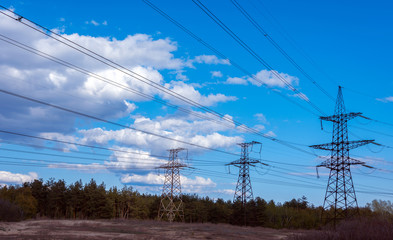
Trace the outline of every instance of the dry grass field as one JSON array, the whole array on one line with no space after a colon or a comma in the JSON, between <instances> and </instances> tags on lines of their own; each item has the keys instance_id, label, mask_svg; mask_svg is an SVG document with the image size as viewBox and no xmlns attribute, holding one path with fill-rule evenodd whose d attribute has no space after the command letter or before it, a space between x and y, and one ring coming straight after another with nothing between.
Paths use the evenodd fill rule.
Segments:
<instances>
[{"instance_id":1,"label":"dry grass field","mask_svg":"<svg viewBox=\"0 0 393 240\"><path fill-rule=\"evenodd\" d=\"M0 239L87 239L91 240L124 239L208 239L267 239L271 240L280 239L285 239L289 236L295 233L300 233L305 231L288 230L284 229L280 230L258 227L242 227L223 224L213 224L209 223L203 224L192 224L159 222L155 221L133 220L31 220L19 222L0 222Z\"/></svg>"}]
</instances>

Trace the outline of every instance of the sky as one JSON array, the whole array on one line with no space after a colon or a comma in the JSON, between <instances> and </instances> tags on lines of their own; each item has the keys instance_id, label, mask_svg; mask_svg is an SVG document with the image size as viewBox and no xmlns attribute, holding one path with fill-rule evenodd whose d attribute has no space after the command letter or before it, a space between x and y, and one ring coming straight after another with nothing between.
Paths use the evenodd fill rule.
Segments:
<instances>
[{"instance_id":1,"label":"sky","mask_svg":"<svg viewBox=\"0 0 393 240\"><path fill-rule=\"evenodd\" d=\"M240 158L241 150L239 143L255 141L262 143L250 149L250 157L263 163L249 169L254 197L281 202L306 196L309 202L317 206L323 204L329 170L315 167L330 157L330 152L312 149L308 146L332 142L332 122L321 122L319 117L333 115L338 86L342 87L347 112L361 112L363 116L348 121L349 140L371 139L380 145L370 144L350 151L350 155L372 167L352 166L352 175L359 206L363 206L375 199L393 200L393 81L392 77L393 7L392 1L278 1L250 0L234 2L228 0L200 2L217 18L215 23L193 0L149 1L173 20L177 25L167 19L142 0L101 2L94 1L60 1L55 4L44 1L5 1L0 4L16 14L1 8L0 21L0 164L0 185L20 184L42 178L46 182L49 178L64 179L68 185L80 179L85 183L93 178L99 183L104 182L107 188L129 186L143 193L160 194L165 172L157 168L168 161L169 149L184 148L178 158L190 167L181 170L182 193L233 200L239 169L227 164ZM244 10L254 22L248 20L238 8ZM225 26L227 33L217 24L218 20Z\"/></svg>"}]
</instances>

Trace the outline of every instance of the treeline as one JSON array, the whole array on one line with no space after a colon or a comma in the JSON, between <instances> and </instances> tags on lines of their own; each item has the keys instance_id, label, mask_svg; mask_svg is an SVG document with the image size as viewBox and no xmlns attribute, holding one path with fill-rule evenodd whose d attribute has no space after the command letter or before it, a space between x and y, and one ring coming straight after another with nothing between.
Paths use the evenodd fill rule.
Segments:
<instances>
[{"instance_id":1,"label":"treeline","mask_svg":"<svg viewBox=\"0 0 393 240\"><path fill-rule=\"evenodd\" d=\"M0 221L15 221L24 219L45 217L56 219L111 219L115 218L124 219L156 219L158 215L158 209L160 201L160 196L140 193L131 187L124 187L120 189L113 187L107 190L104 183L98 185L93 179L89 183L83 184L79 181L67 186L64 180L57 180L51 179L45 182L41 179L18 186L5 186L0 189ZM258 226L277 228L303 228L307 229L319 227L322 209L309 204L306 197L291 200L283 203L276 203L272 200L268 202L258 197L253 201L249 201L244 208L240 203L228 201L221 199L214 200L208 197L200 197L196 195L183 195L184 211L185 222L200 223L210 222L215 223L227 223L239 225ZM372 215L372 211L369 207L361 209L362 215Z\"/></svg>"}]
</instances>

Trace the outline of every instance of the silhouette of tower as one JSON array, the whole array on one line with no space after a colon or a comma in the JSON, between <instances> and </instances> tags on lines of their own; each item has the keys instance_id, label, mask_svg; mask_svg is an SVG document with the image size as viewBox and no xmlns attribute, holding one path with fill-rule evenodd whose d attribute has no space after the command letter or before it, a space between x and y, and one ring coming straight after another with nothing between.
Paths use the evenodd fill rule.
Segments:
<instances>
[{"instance_id":1,"label":"silhouette of tower","mask_svg":"<svg viewBox=\"0 0 393 240\"><path fill-rule=\"evenodd\" d=\"M348 135L347 122L352 119L358 116L362 116L360 112L356 113L346 113L341 86L339 86L334 115L325 117L320 117L322 126L322 120L333 122L333 130L332 141L331 143L309 146L312 148L332 151L330 159L324 161L316 167L325 167L331 170L330 171L323 207L324 209L323 217L326 222L331 222L331 220L335 226L338 220L343 219L357 213L358 211L358 206L352 177L350 167L352 165L362 165L368 167L365 163L349 157L349 150L373 142L373 140L348 141Z\"/></svg>"},{"instance_id":2,"label":"silhouette of tower","mask_svg":"<svg viewBox=\"0 0 393 240\"><path fill-rule=\"evenodd\" d=\"M175 149L169 149L169 162L158 167L160 169L165 169L165 178L161 198L160 205L158 213L158 219L161 220L165 219L171 222L175 221L176 219L180 219L180 221L184 221L184 215L182 197L181 189L180 172L181 168L187 167L187 165L181 163L178 157L179 152L187 149L181 148Z\"/></svg>"},{"instance_id":3,"label":"silhouette of tower","mask_svg":"<svg viewBox=\"0 0 393 240\"><path fill-rule=\"evenodd\" d=\"M226 165L231 165L235 166L239 168L239 174L233 202L241 201L242 206L245 206L246 202L253 199L253 194L250 177L249 172L249 166L255 166L255 164L259 163L263 164L258 160L249 158L249 154L251 150L249 148L257 144L261 145L260 142L253 141L251 142L237 144L241 146L241 155L240 159L233 161Z\"/></svg>"}]
</instances>

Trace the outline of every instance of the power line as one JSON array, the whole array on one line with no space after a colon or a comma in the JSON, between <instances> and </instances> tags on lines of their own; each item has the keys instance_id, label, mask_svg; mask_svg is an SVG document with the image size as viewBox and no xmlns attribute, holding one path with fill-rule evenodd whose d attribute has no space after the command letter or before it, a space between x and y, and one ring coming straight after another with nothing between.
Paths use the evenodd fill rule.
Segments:
<instances>
[{"instance_id":1,"label":"power line","mask_svg":"<svg viewBox=\"0 0 393 240\"><path fill-rule=\"evenodd\" d=\"M191 0L218 25L229 35L252 56L270 71L292 91L299 97L309 104L310 105L316 110L323 115L326 115L322 110L308 99L304 94L299 91L293 86L275 70L262 58L247 44L236 34L228 27L213 13L202 3L198 0Z\"/></svg>"},{"instance_id":2,"label":"power line","mask_svg":"<svg viewBox=\"0 0 393 240\"><path fill-rule=\"evenodd\" d=\"M49 60L77 71L83 74L87 75L104 82L124 90L138 95L147 99L152 100L164 105L183 112L192 115L196 116L202 119L204 119L220 124L224 124L224 122L209 117L198 113L194 111L178 106L144 93L131 88L130 87L116 82L112 80L79 67L73 64L50 55L31 47L12 39L0 34L0 40L8 43L12 45L20 48ZM226 126L231 128L234 126L227 124ZM239 126L240 128L244 128L244 126ZM244 129L247 130L247 128Z\"/></svg>"},{"instance_id":3,"label":"power line","mask_svg":"<svg viewBox=\"0 0 393 240\"><path fill-rule=\"evenodd\" d=\"M275 180L256 178L254 176L253 181L256 182L266 184L279 185L288 187L291 186L295 187L308 188L321 190L325 189L323 185L315 185L315 183L307 184L300 183L295 183L292 181L300 181L297 179L293 179L285 177L278 175L274 175L277 177L283 178L285 179L292 180L291 182ZM203 173L220 178L230 179L234 178L229 176L226 174L212 170L208 170L196 168L193 171L199 172ZM393 195L393 193L391 192L386 192L364 191L360 190L356 192L372 195ZM236 176L236 174L229 174L231 175ZM373 187L368 187L371 188Z\"/></svg>"},{"instance_id":4,"label":"power line","mask_svg":"<svg viewBox=\"0 0 393 240\"><path fill-rule=\"evenodd\" d=\"M239 3L239 2L235 0L231 0L231 1L238 10L246 17L248 21L250 21L253 26L277 49L290 63L294 66L310 81L323 93L329 98L334 101L335 99L321 86L300 66L297 63L293 58L289 56L287 52L283 49L280 46L256 21Z\"/></svg>"},{"instance_id":5,"label":"power line","mask_svg":"<svg viewBox=\"0 0 393 240\"><path fill-rule=\"evenodd\" d=\"M147 153L143 153L118 149L92 145L83 144L79 143L61 140L47 138L38 136L34 136L26 134L9 131L4 130L0 129L0 133L8 134L17 136L24 137L53 142L78 146L97 149L128 154L133 154L149 156L156 158L166 158L166 156ZM293 166L306 167L310 167L312 166L298 164L281 162L270 160L264 158L261 160L268 162L284 165ZM29 146L29 147L42 148L59 151L63 151L63 149L37 145L31 144L21 143L17 143L18 145ZM94 153L79 151L74 151L74 152L84 154L90 154L108 157L112 155ZM200 159L190 158L191 161L203 162L218 163L215 161L204 159ZM224 166L227 163L223 162L219 162ZM121 158L129 158L122 156L115 156ZM73 152L71 148L69 151ZM237 156L239 154L232 154ZM10 143L7 140L6 143ZM255 158L249 158L253 160Z\"/></svg>"},{"instance_id":6,"label":"power line","mask_svg":"<svg viewBox=\"0 0 393 240\"><path fill-rule=\"evenodd\" d=\"M200 43L217 55L224 59L228 60L230 64L238 69L249 77L253 79L253 80L270 89L274 89L273 88L256 78L256 76L252 74L239 64L232 59L228 58L226 55L221 52L216 48L209 44L201 38L177 21L170 16L151 2L147 0L141 0L144 2L150 7L164 17L171 22L176 26ZM288 101L296 105L304 110L309 112L314 115L316 115L315 113L296 102L292 100L280 92L278 91L272 91L282 97Z\"/></svg>"},{"instance_id":7,"label":"power line","mask_svg":"<svg viewBox=\"0 0 393 240\"><path fill-rule=\"evenodd\" d=\"M140 96L159 102L160 103L182 111L219 124L223 124L223 122L202 115L187 109L169 103L130 88L129 87L115 82L111 80L88 71L84 69L60 59L59 59L36 49L30 47L26 45L0 34L0 36L7 39L0 39L1 40L43 57L49 60L53 61L65 66L69 67L80 72L88 75L110 84L123 89L124 90L130 91ZM230 125L226 125L227 127L233 127L233 124L237 125L240 128L257 135L279 143L299 151L311 154L305 150L298 148L299 147L291 146L293 143L287 141L280 140L271 136L259 132L258 130L248 127L248 126L231 118L229 118L225 115L208 108L190 100L193 102L191 105L198 107L198 108L216 116L219 117L222 120L229 122ZM85 54L84 52L58 39L52 37L54 37L46 33L44 33L46 35L75 49ZM147 80L155 84L157 84L150 80L142 76L139 75L136 77L132 75L128 75L138 80L144 81L143 79ZM123 73L128 74L120 69L114 67L116 69L123 72ZM69 40L59 35L60 37L72 42ZM7 16L12 18L12 16L5 14ZM93 52L95 55L103 57ZM42 31L36 29L38 31L43 33ZM4 14L1 10L0 13ZM80 46L73 42L75 45ZM58 34L52 32L54 34L58 35ZM101 61L93 57L94 59ZM138 76L144 79L138 78ZM27 26L32 27L25 24ZM187 99L186 97L182 96ZM2 7L0 4L0 7ZM83 49L86 49L82 47ZM87 49L90 52L90 50ZM91 55L87 54L89 56ZM127 69L127 70L133 72ZM157 85L163 87L163 86Z\"/></svg>"},{"instance_id":8,"label":"power line","mask_svg":"<svg viewBox=\"0 0 393 240\"><path fill-rule=\"evenodd\" d=\"M154 170L156 165L152 165L152 167L148 168L139 167L129 168L117 167L101 165L93 165L91 164L89 165L77 163L67 163L60 161L39 159L14 157L4 156L0 156L0 158L5 159L17 160L26 161L36 161L31 163L25 162L20 162L0 161L0 163L1 163L5 165L26 166L39 167L47 167L52 168L56 166L56 168L70 168L72 169L78 167L78 169L83 170L101 169L118 170L130 170L134 169L139 170ZM51 164L56 164L56 163L60 165L53 165ZM46 164L43 163L48 163Z\"/></svg>"},{"instance_id":9,"label":"power line","mask_svg":"<svg viewBox=\"0 0 393 240\"><path fill-rule=\"evenodd\" d=\"M366 131L374 133L381 135L387 136L389 137L393 137L393 135L391 134L386 133L373 130L364 128L362 127L351 125L351 127Z\"/></svg>"},{"instance_id":10,"label":"power line","mask_svg":"<svg viewBox=\"0 0 393 240\"><path fill-rule=\"evenodd\" d=\"M81 144L73 142L64 141L46 138L33 136L6 131L0 130L0 132L20 136L33 138L50 141L63 143L64 144L71 144L85 147L94 148L125 153L137 154L142 155L147 155L149 154L144 154L137 152L133 152L116 149L89 145ZM302 165L296 164L286 163L264 159L262 160L264 161L271 162L279 164L290 165L288 166L293 166L310 167L307 165ZM210 160L198 159L191 159L200 162L196 165L200 166L202 162L206 162ZM281 169L293 172L295 172L295 171L280 167L272 166L275 168ZM369 176L388 180L393 180L393 179L390 179L377 176ZM165 156L157 155L149 155L152 157L158 157L165 158ZM117 162L132 163L134 162L125 161L121 161L117 160ZM296 175L291 175L296 177L310 179L305 177ZM269 171L274 171L280 173L284 173L279 171L270 169ZM125 158L127 157L121 156L115 156L118 158ZM33 145L33 147L42 147L44 146ZM224 166L224 162L218 165L220 166ZM138 159L136 158L129 158L132 159ZM20 152L25 152L26 154L26 151L22 151ZM99 153L94 153L95 155ZM104 155L107 156L111 156L109 155ZM87 152L83 152L81 153L85 153ZM41 153L37 153L35 154L39 154ZM42 155L46 155L48 154L44 154ZM212 162L213 164L213 161L209 161ZM66 157L68 156L63 156Z\"/></svg>"},{"instance_id":11,"label":"power line","mask_svg":"<svg viewBox=\"0 0 393 240\"><path fill-rule=\"evenodd\" d=\"M130 163L128 164L137 163L155 163L160 164L156 160L167 161L167 157L165 156L152 155L135 152L134 154L142 156L153 157L149 158L134 157L113 155L104 154L100 154L87 152L83 152L73 151L76 153L82 154L97 155L109 157L115 157L117 161L112 161L112 159L105 159L99 158L85 157L70 155L66 155L58 154L24 150L0 147L0 150L11 152L31 154L37 155L67 158L84 160L95 161L99 161L103 162L108 161L116 163ZM202 166L224 165L224 163L219 163L214 161L201 159L191 159L197 163L192 165L199 165L197 166L204 165ZM118 159L143 160L143 162L139 161L123 161ZM45 147L45 148L53 150L53 148Z\"/></svg>"},{"instance_id":12,"label":"power line","mask_svg":"<svg viewBox=\"0 0 393 240\"><path fill-rule=\"evenodd\" d=\"M156 167L148 168L136 167L132 168L128 167L118 167L98 165L87 165L79 163L67 163L58 161L50 160L37 159L27 158L11 157L7 156L0 156L0 158L7 159L27 161L37 161L32 163L22 162L18 162L0 161L4 165L26 166L37 167L63 168L66 169L74 169L76 168L80 170L103 170L107 169L119 170L119 169L124 170L130 169L143 170L152 170ZM308 187L315 188L314 185L319 186L314 183L299 180L294 178L284 177L279 175L269 174L273 176L296 181L307 183L313 185L299 184L295 184L292 182L288 182L271 180L256 178L255 179L262 183L265 183L279 185L303 187ZM196 171L209 172L211 176L213 172L216 177L221 177L218 175L224 175L224 178L233 179L227 176L228 174L223 173L212 170L208 170L195 168ZM377 194L390 195L393 193L384 192L380 192ZM357 191L363 193L371 193L366 191ZM58 163L58 165L50 165L55 163ZM365 187L372 188L372 187L365 186ZM48 164L42 164L46 162ZM319 189L322 187L318 187Z\"/></svg>"},{"instance_id":13,"label":"power line","mask_svg":"<svg viewBox=\"0 0 393 240\"><path fill-rule=\"evenodd\" d=\"M184 141L165 136L155 133L144 130L138 129L134 127L128 126L111 121L107 120L94 116L83 113L73 110L56 105L52 104L25 96L10 92L0 88L0 92L16 97L24 99L33 102L54 108L77 115L96 120L98 121L125 128L139 132L157 137L158 137L169 140L174 141L188 145L200 148L230 155L237 155L232 153L217 149L215 149Z\"/></svg>"}]
</instances>

